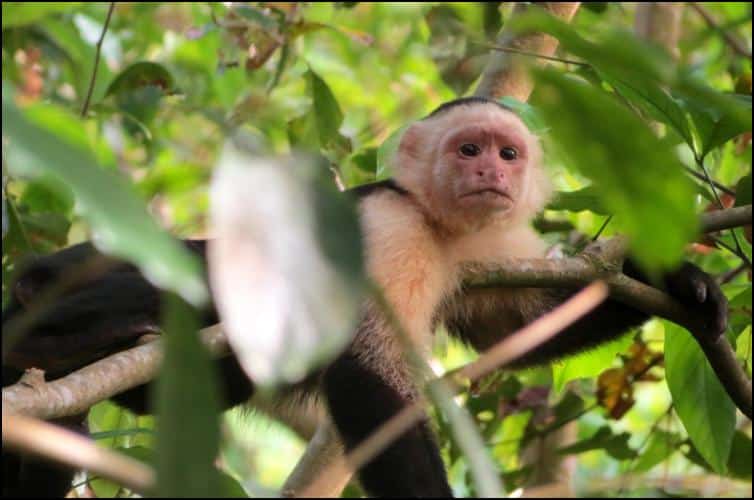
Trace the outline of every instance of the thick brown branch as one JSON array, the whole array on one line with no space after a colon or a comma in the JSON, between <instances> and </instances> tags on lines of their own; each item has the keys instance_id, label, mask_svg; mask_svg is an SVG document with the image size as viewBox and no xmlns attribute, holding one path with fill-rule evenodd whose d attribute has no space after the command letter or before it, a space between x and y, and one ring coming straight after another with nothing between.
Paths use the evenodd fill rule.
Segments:
<instances>
[{"instance_id":1,"label":"thick brown branch","mask_svg":"<svg viewBox=\"0 0 754 500\"><path fill-rule=\"evenodd\" d=\"M706 233L718 231L752 224L752 204L743 206L720 210L704 213L701 217L701 222L702 232Z\"/></svg>"},{"instance_id":2,"label":"thick brown branch","mask_svg":"<svg viewBox=\"0 0 754 500\"><path fill-rule=\"evenodd\" d=\"M3 389L3 412L49 419L78 414L86 411L96 403L126 390L151 381L157 374L162 358L161 342L158 340L120 352L98 361L60 379L48 383L36 384L28 384L23 381ZM211 327L202 331L202 340L213 355L218 356L229 353L228 347L220 328Z\"/></svg>"}]
</instances>

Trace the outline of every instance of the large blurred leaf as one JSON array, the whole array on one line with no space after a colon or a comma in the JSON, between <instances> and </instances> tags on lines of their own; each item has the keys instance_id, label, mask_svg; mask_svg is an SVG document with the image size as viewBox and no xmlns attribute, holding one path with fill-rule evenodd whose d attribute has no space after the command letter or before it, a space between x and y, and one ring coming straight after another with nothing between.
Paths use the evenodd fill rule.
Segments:
<instances>
[{"instance_id":1,"label":"large blurred leaf","mask_svg":"<svg viewBox=\"0 0 754 500\"><path fill-rule=\"evenodd\" d=\"M673 127L701 159L711 150L741 133L751 130L751 96L726 95L709 87L689 73L679 71L676 64L667 53L630 33L614 30L601 34L591 41L581 36L574 27L555 18L532 9L529 13L514 20L510 29L524 31L529 30L542 31L557 37L563 49L583 59L593 66L599 75L619 92L651 117Z\"/></svg>"},{"instance_id":2,"label":"large blurred leaf","mask_svg":"<svg viewBox=\"0 0 754 500\"><path fill-rule=\"evenodd\" d=\"M673 61L667 54L656 46L637 38L629 32L617 30L602 32L598 43L592 42L581 36L574 27L540 10L530 9L525 15L515 16L506 27L515 32L534 31L545 32L558 39L563 50L582 58L595 67L612 75L642 75L645 79L659 81L668 81L672 79L675 69Z\"/></svg>"},{"instance_id":3,"label":"large blurred leaf","mask_svg":"<svg viewBox=\"0 0 754 500\"><path fill-rule=\"evenodd\" d=\"M2 2L2 28L25 25L36 22L45 17L54 14L74 10L80 7L83 2Z\"/></svg>"},{"instance_id":4,"label":"large blurred leaf","mask_svg":"<svg viewBox=\"0 0 754 500\"><path fill-rule=\"evenodd\" d=\"M336 190L331 180L318 177L328 171L309 158L287 159L256 158L227 143L212 188L212 224L217 236L210 246L210 276L219 311L231 344L245 370L257 383L270 384L300 380L313 367L330 360L351 339L363 288L359 229L354 208L346 196Z\"/></svg>"},{"instance_id":5,"label":"large blurred leaf","mask_svg":"<svg viewBox=\"0 0 754 500\"><path fill-rule=\"evenodd\" d=\"M674 407L695 447L714 470L721 474L725 473L728 458L735 429L735 406L718 379L692 335L679 326L665 321L665 355L666 377L673 400Z\"/></svg>"},{"instance_id":6,"label":"large blurred leaf","mask_svg":"<svg viewBox=\"0 0 754 500\"><path fill-rule=\"evenodd\" d=\"M207 291L202 278L200 265L196 258L160 229L146 211L143 205L122 178L98 166L87 145L87 138L79 119L52 105L37 105L22 112L13 104L10 91L4 88L2 104L3 134L9 140L7 162L12 173L33 178L45 173L65 184L73 191L80 209L91 224L94 231L94 242L106 252L128 259L138 265L150 279L160 286L174 290L193 303L198 304L207 300Z\"/></svg>"},{"instance_id":7,"label":"large blurred leaf","mask_svg":"<svg viewBox=\"0 0 754 500\"><path fill-rule=\"evenodd\" d=\"M661 144L639 118L598 89L580 83L551 70L536 72L540 87L541 111L550 125L553 141L569 160L571 165L593 180L595 193L599 195L602 207L615 215L622 228L632 239L631 251L643 265L650 269L673 265L680 259L685 245L696 234L697 222L693 207L693 186L684 175L681 164L673 151ZM604 121L609 116L610 126L593 126Z\"/></svg>"},{"instance_id":8,"label":"large blurred leaf","mask_svg":"<svg viewBox=\"0 0 754 500\"><path fill-rule=\"evenodd\" d=\"M191 498L213 498L219 494L219 476L215 471L214 464L219 442L219 396L220 388L207 352L200 342L198 334L199 326L195 310L176 296L168 293L165 297L166 311L163 321L164 337L164 357L155 397L158 418L156 446L157 495L161 497Z\"/></svg>"}]
</instances>

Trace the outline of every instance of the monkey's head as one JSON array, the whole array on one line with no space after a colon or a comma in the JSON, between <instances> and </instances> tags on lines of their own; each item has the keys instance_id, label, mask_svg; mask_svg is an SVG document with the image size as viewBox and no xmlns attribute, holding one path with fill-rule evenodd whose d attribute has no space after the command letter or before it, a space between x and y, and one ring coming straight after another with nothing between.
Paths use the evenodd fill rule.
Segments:
<instances>
[{"instance_id":1,"label":"monkey's head","mask_svg":"<svg viewBox=\"0 0 754 500\"><path fill-rule=\"evenodd\" d=\"M403 135L397 154L395 177L399 184L411 192L434 220L453 233L474 231L495 223L515 224L528 221L547 203L552 191L549 178L540 166L541 152L538 140L515 114L497 102L481 98L463 98L442 105L426 117L410 126Z\"/></svg>"}]
</instances>

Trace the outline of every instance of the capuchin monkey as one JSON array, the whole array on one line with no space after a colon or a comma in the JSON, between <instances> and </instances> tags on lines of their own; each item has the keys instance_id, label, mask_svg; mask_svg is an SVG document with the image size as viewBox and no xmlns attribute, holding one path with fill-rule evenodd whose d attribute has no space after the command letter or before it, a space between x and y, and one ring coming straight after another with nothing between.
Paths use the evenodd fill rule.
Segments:
<instances>
[{"instance_id":1,"label":"capuchin monkey","mask_svg":"<svg viewBox=\"0 0 754 500\"><path fill-rule=\"evenodd\" d=\"M447 102L406 130L395 157L393 179L350 190L358 197L368 273L379 286L410 341L421 353L430 348L433 330L442 322L452 335L481 351L557 306L577 291L562 289L463 289L460 279L462 262L496 263L506 258L540 258L545 256L545 243L529 225L536 214L543 209L552 194L551 182L540 164L542 155L538 140L512 111L495 101L473 97ZM35 261L17 281L3 323L29 309L39 292L70 269L95 257L109 262L107 271L91 279L71 284L66 294L39 316L28 333L5 357L6 369L19 371L33 366L46 370L48 378L59 377L102 357L133 345L144 332L159 332L160 294L133 266L99 255L90 244L81 244ZM367 303L352 343L335 361L311 377L301 390L322 394L346 449L352 449L419 395L410 368L403 360L402 345L389 322L375 303ZM437 445L425 418L358 471L361 484L372 496L445 497L452 495ZM647 314L610 299L582 319L515 362L516 367L544 363L612 339L647 320ZM665 277L665 289L678 300L705 313L717 336L726 329L727 301L711 277L688 262ZM233 356L217 361L228 406L246 401L254 389ZM119 395L116 400L139 413L147 411L144 385ZM190 241L187 248L205 257L205 241ZM623 272L646 281L627 259ZM204 313L205 326L219 321L213 308ZM4 374L4 385L15 381ZM14 493L23 493L20 483Z\"/></svg>"}]
</instances>

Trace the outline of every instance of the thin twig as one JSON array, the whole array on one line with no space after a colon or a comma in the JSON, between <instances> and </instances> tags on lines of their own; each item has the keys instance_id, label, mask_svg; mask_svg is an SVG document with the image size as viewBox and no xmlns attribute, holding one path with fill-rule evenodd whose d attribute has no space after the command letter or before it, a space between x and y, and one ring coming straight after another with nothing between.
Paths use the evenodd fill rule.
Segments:
<instances>
[{"instance_id":1,"label":"thin twig","mask_svg":"<svg viewBox=\"0 0 754 500\"><path fill-rule=\"evenodd\" d=\"M727 271L718 276L717 280L720 285L729 283L742 273L746 271L749 267L745 264L747 263L743 263L736 268Z\"/></svg>"},{"instance_id":2,"label":"thin twig","mask_svg":"<svg viewBox=\"0 0 754 500\"><path fill-rule=\"evenodd\" d=\"M697 12L714 31L720 33L727 45L736 53L751 60L752 56L751 50L744 46L743 42L728 31L720 27L710 12L703 6L696 2L689 2L690 6Z\"/></svg>"},{"instance_id":3,"label":"thin twig","mask_svg":"<svg viewBox=\"0 0 754 500\"><path fill-rule=\"evenodd\" d=\"M712 180L713 185L718 189L723 192L732 196L736 196L736 191L732 189L727 187L720 183L716 181ZM696 171L690 167L684 166L686 172L694 177L699 180L706 183L707 179L701 174Z\"/></svg>"},{"instance_id":4,"label":"thin twig","mask_svg":"<svg viewBox=\"0 0 754 500\"><path fill-rule=\"evenodd\" d=\"M740 259L747 268L752 268L751 263L746 255L742 252L726 243L719 238L711 237L710 238L715 245L716 245L727 250Z\"/></svg>"},{"instance_id":5,"label":"thin twig","mask_svg":"<svg viewBox=\"0 0 754 500\"><path fill-rule=\"evenodd\" d=\"M603 223L597 232L592 239L592 241L596 241L600 236L603 232L613 217L613 214L610 214Z\"/></svg>"},{"instance_id":6,"label":"thin twig","mask_svg":"<svg viewBox=\"0 0 754 500\"><path fill-rule=\"evenodd\" d=\"M575 65L583 67L590 67L591 65L586 62L552 56L521 50L514 48L495 45L477 42L480 45L489 49L508 53L512 53L535 58L556 62Z\"/></svg>"},{"instance_id":7,"label":"thin twig","mask_svg":"<svg viewBox=\"0 0 754 500\"><path fill-rule=\"evenodd\" d=\"M101 47L110 22L111 17L115 6L115 2L111 2L108 11L107 15L100 37L96 44L96 50L94 64L89 86L87 94L81 113L82 118L86 117L95 84L98 68L100 57Z\"/></svg>"}]
</instances>

